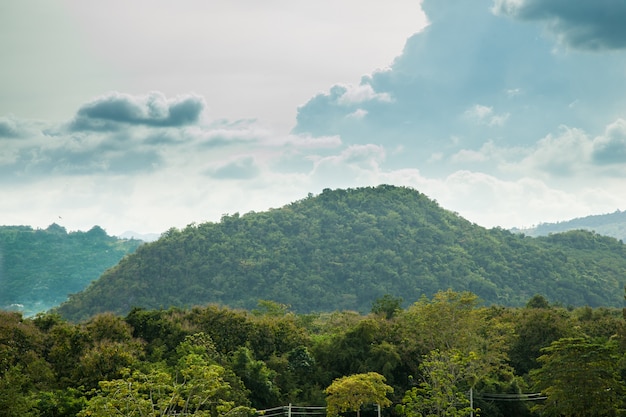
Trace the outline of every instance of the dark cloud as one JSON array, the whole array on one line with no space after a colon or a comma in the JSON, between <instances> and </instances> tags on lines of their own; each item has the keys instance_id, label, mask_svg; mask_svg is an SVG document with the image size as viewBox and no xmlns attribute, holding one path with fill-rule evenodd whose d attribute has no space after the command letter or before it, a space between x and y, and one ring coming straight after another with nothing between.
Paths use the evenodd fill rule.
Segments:
<instances>
[{"instance_id":1,"label":"dark cloud","mask_svg":"<svg viewBox=\"0 0 626 417\"><path fill-rule=\"evenodd\" d=\"M96 175L100 174L129 175L144 172L149 172L159 167L163 162L162 157L156 150L125 144L114 138L101 140L65 137L48 138L50 142L45 144L25 146L16 151L13 158L0 164L0 178L13 182L28 181L40 178L47 178L53 175Z\"/></svg>"},{"instance_id":2,"label":"dark cloud","mask_svg":"<svg viewBox=\"0 0 626 417\"><path fill-rule=\"evenodd\" d=\"M28 136L31 132L32 129L26 123L22 121L17 119L11 115L3 117L0 117L0 138L20 138Z\"/></svg>"},{"instance_id":3,"label":"dark cloud","mask_svg":"<svg viewBox=\"0 0 626 417\"><path fill-rule=\"evenodd\" d=\"M98 98L82 106L78 111L70 127L74 131L88 130L95 131L110 131L119 130L122 125L141 125L159 127L178 127L192 124L198 121L205 106L205 102L200 96L188 95L168 99L162 93L154 92L144 96L135 96L114 92Z\"/></svg>"},{"instance_id":4,"label":"dark cloud","mask_svg":"<svg viewBox=\"0 0 626 417\"><path fill-rule=\"evenodd\" d=\"M493 9L495 13L512 17L521 20L545 22L550 30L565 44L573 48L589 50L622 49L626 48L626 1L620 0L496 0Z\"/></svg>"},{"instance_id":5,"label":"dark cloud","mask_svg":"<svg viewBox=\"0 0 626 417\"><path fill-rule=\"evenodd\" d=\"M217 179L250 179L256 177L260 171L253 157L247 156L230 162L208 172L206 173L210 176Z\"/></svg>"}]
</instances>

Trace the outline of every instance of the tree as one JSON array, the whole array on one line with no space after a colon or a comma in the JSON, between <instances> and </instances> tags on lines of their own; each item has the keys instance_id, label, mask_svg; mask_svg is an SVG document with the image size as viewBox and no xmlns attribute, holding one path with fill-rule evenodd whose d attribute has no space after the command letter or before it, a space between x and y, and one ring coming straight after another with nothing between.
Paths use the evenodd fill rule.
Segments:
<instances>
[{"instance_id":1,"label":"tree","mask_svg":"<svg viewBox=\"0 0 626 417\"><path fill-rule=\"evenodd\" d=\"M574 327L569 319L569 314L565 309L543 308L527 308L514 311L510 319L514 328L514 338L508 345L508 353L511 364L518 375L525 375L532 369L538 367L537 359L541 354L541 349L547 347L553 342L563 337L574 336Z\"/></svg>"},{"instance_id":2,"label":"tree","mask_svg":"<svg viewBox=\"0 0 626 417\"><path fill-rule=\"evenodd\" d=\"M275 384L276 372L268 368L263 360L256 360L252 352L246 347L241 346L232 355L230 365L235 374L240 377L247 389L250 390L250 399L254 407L261 408L267 408L277 406L280 395L279 387Z\"/></svg>"},{"instance_id":3,"label":"tree","mask_svg":"<svg viewBox=\"0 0 626 417\"><path fill-rule=\"evenodd\" d=\"M500 369L504 372L509 372L503 347L511 331L510 326L500 320L498 311L488 308L479 308L477 295L467 292L460 293L448 290L436 293L430 301L425 296L400 314L397 320L403 343L398 347L403 363L414 373L419 373L419 359L435 350L443 352L453 350L466 355L474 354L479 356L473 364L482 366L481 377Z\"/></svg>"},{"instance_id":4,"label":"tree","mask_svg":"<svg viewBox=\"0 0 626 417\"><path fill-rule=\"evenodd\" d=\"M625 392L625 385L618 372L617 342L611 341L604 343L598 343L582 337L562 338L542 350L543 355L538 358L541 368L529 372L535 387L548 397L545 402L535 405L532 409L546 415L565 416L590 417L615 415L619 411L623 411L623 396Z\"/></svg>"},{"instance_id":5,"label":"tree","mask_svg":"<svg viewBox=\"0 0 626 417\"><path fill-rule=\"evenodd\" d=\"M455 350L444 352L436 350L425 356L420 368L423 380L419 385L406 392L401 409L407 417L437 416L442 417L460 417L470 415L473 410L466 392L472 387L474 378L474 364L478 359L476 354L463 355L460 351Z\"/></svg>"},{"instance_id":6,"label":"tree","mask_svg":"<svg viewBox=\"0 0 626 417\"><path fill-rule=\"evenodd\" d=\"M33 411L34 401L28 393L31 383L27 376L25 375L21 366L14 366L5 371L0 379L0 417L19 416L23 416L28 417L37 415Z\"/></svg>"},{"instance_id":7,"label":"tree","mask_svg":"<svg viewBox=\"0 0 626 417\"><path fill-rule=\"evenodd\" d=\"M339 412L352 411L356 411L358 417L360 417L360 410L363 405L370 404L377 404L381 407L391 406L391 402L386 395L393 392L393 388L386 384L384 376L374 372L356 374L335 379L330 386L326 388L327 414L330 417L338 416Z\"/></svg>"},{"instance_id":8,"label":"tree","mask_svg":"<svg viewBox=\"0 0 626 417\"><path fill-rule=\"evenodd\" d=\"M375 314L379 314L384 315L386 319L390 319L394 317L398 312L402 310L401 306L403 301L403 297L395 297L389 294L385 294L385 295L381 297L376 299L372 304L371 312Z\"/></svg>"},{"instance_id":9,"label":"tree","mask_svg":"<svg viewBox=\"0 0 626 417\"><path fill-rule=\"evenodd\" d=\"M239 417L250 415L250 409L245 405L232 400L233 394L230 384L225 380L226 370L221 365L209 364L199 355L189 354L181 359L176 377L162 369L153 369L146 373L136 370L126 369L122 379L100 382L100 390L88 401L87 406L77 416L82 417L107 417L113 415L131 417L175 416L184 415L189 416L216 417L220 416Z\"/></svg>"}]
</instances>

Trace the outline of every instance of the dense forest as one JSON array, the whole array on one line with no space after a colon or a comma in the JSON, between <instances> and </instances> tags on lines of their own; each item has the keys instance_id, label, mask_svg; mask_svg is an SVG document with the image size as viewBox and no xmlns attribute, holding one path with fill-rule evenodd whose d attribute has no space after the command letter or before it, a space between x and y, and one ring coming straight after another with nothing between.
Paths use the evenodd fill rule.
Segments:
<instances>
[{"instance_id":1,"label":"dense forest","mask_svg":"<svg viewBox=\"0 0 626 417\"><path fill-rule=\"evenodd\" d=\"M155 309L173 306L184 308L212 303L251 310L261 298L289 305L297 313L343 310L367 312L373 301L383 295L402 296L407 304L442 290L471 291L490 305L521 306L536 293L565 306L622 307L622 293L626 278L626 246L616 239L581 230L535 238L497 228L489 230L471 223L410 188L383 185L376 187L326 191L266 212L226 215L217 223L192 224L181 230L171 228L157 241L142 245L83 291L73 295L55 311L75 322L106 311L124 315L134 307Z\"/></svg>"},{"instance_id":2,"label":"dense forest","mask_svg":"<svg viewBox=\"0 0 626 417\"><path fill-rule=\"evenodd\" d=\"M546 236L553 233L559 233L574 230L586 230L595 232L602 235L613 237L622 241L626 241L626 211L618 210L612 213L600 215L593 215L555 223L542 223L532 228L512 229L513 232L522 233L529 236Z\"/></svg>"},{"instance_id":3,"label":"dense forest","mask_svg":"<svg viewBox=\"0 0 626 417\"><path fill-rule=\"evenodd\" d=\"M101 275L104 271L118 263L121 258L133 252L142 242L138 240L120 239L107 235L103 229L97 226L86 232L77 231L68 233L66 229L56 224L52 224L46 229L33 229L28 226L0 226L0 309L21 311L26 315L32 315L58 305L67 299L68 295L82 290Z\"/></svg>"},{"instance_id":4,"label":"dense forest","mask_svg":"<svg viewBox=\"0 0 626 417\"><path fill-rule=\"evenodd\" d=\"M281 303L261 300L251 312L212 305L189 308L146 309L133 307L126 315L98 314L81 323L72 323L53 313L25 319L19 312L0 312L0 416L53 417L165 416L246 417L260 411L291 404L302 406L327 406L328 416L360 414L375 417L373 403L381 404L384 417L454 416L515 417L548 416L623 416L625 405L626 329L621 309L581 307L568 309L548 302L542 295L532 296L523 307L486 306L473 293L447 290L402 308L402 299L387 294L374 301L368 314L345 311L297 314ZM264 415L280 416L297 415L274 410Z\"/></svg>"}]
</instances>

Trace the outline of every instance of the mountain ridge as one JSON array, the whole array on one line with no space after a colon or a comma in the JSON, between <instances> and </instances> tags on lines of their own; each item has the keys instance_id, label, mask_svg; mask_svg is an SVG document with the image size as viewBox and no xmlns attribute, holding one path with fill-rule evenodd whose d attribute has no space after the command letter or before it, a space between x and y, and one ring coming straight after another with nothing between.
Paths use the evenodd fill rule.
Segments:
<instances>
[{"instance_id":1,"label":"mountain ridge","mask_svg":"<svg viewBox=\"0 0 626 417\"><path fill-rule=\"evenodd\" d=\"M100 226L94 226L88 231L67 232L66 228L54 223L44 229L34 229L29 226L0 226L0 309L17 310L28 316L39 313L59 304L66 299L69 294L82 290L92 281L97 279L106 269L115 265L122 258L131 253L143 242L131 239L120 239L108 235Z\"/></svg>"},{"instance_id":2,"label":"mountain ridge","mask_svg":"<svg viewBox=\"0 0 626 417\"><path fill-rule=\"evenodd\" d=\"M514 228L510 230L516 233L522 233L533 237L549 235L551 233L556 233L579 229L593 231L603 235L610 236L622 241L626 241L626 211L617 210L611 213L595 215L591 215L553 223L541 223L536 226L528 228Z\"/></svg>"},{"instance_id":3,"label":"mountain ridge","mask_svg":"<svg viewBox=\"0 0 626 417\"><path fill-rule=\"evenodd\" d=\"M325 190L317 196L311 195L280 208L257 213L224 215L219 223L192 224L181 230L172 227L157 241L143 245L82 291L73 295L55 311L73 320L80 320L107 310L123 315L133 307L158 308L174 306L183 307L213 303L238 308L254 308L261 298L291 305L295 311L351 310L368 311L373 300L386 294L403 297L408 303L446 289L473 291L489 304L522 305L535 294L540 293L552 301L568 305L621 306L626 270L626 247L615 239L588 232L570 232L560 239L527 237L498 228L488 230L442 208L434 201L410 187L381 186L352 189Z\"/></svg>"}]
</instances>

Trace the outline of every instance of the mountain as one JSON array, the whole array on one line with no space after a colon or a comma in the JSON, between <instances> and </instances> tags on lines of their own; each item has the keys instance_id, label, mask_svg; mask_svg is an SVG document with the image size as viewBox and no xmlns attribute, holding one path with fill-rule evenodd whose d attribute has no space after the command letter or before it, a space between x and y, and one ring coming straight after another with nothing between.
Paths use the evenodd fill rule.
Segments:
<instances>
[{"instance_id":1,"label":"mountain","mask_svg":"<svg viewBox=\"0 0 626 417\"><path fill-rule=\"evenodd\" d=\"M626 211L620 211L618 210L613 213L600 215L592 215L584 217L556 223L543 223L532 228L522 229L513 229L512 232L523 233L529 236L545 236L550 234L580 229L594 231L600 234L613 237L622 241L626 241Z\"/></svg>"},{"instance_id":2,"label":"mountain","mask_svg":"<svg viewBox=\"0 0 626 417\"><path fill-rule=\"evenodd\" d=\"M616 239L581 230L537 239L498 228L489 230L472 223L445 209L419 192L409 188L382 185L377 187L324 191L280 208L258 213L226 215L217 223L192 224L181 230L171 228L157 241L140 246L135 253L124 258L83 291L72 296L56 310L66 318L79 321L104 310L124 314L134 307L154 308L185 307L215 303L237 308L254 308L260 299L291 305L295 312L347 310L369 311L373 301L387 294L412 302L424 295L429 297L441 289L468 290L478 295L487 303L516 306L523 305L535 294L542 294L550 301L575 306L622 306L626 268L626 247Z\"/></svg>"},{"instance_id":3,"label":"mountain","mask_svg":"<svg viewBox=\"0 0 626 417\"><path fill-rule=\"evenodd\" d=\"M34 230L28 226L0 226L0 309L21 311L26 315L32 315L58 305L67 299L68 295L84 289L90 282L95 280L108 268L115 265L125 256L133 252L142 242L138 240L119 239L107 235L103 229L97 226L86 232L75 232L67 233L66 229L56 224L51 224L48 228Z\"/></svg>"},{"instance_id":4,"label":"mountain","mask_svg":"<svg viewBox=\"0 0 626 417\"><path fill-rule=\"evenodd\" d=\"M140 233L132 231L127 231L118 236L121 239L136 239L141 240L145 242L151 242L157 240L160 236L160 234L154 233Z\"/></svg>"}]
</instances>

